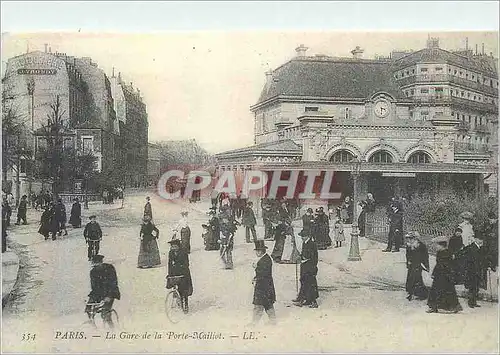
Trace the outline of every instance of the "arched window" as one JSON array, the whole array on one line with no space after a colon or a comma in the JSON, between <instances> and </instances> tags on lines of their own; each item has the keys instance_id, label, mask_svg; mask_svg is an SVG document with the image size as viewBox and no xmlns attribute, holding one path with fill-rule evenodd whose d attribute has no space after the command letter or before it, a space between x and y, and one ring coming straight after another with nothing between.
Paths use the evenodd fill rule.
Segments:
<instances>
[{"instance_id":1,"label":"arched window","mask_svg":"<svg viewBox=\"0 0 500 355\"><path fill-rule=\"evenodd\" d=\"M392 163L393 161L392 156L389 152L382 150L375 152L374 154L370 156L369 161L369 162L374 163Z\"/></svg>"},{"instance_id":2,"label":"arched window","mask_svg":"<svg viewBox=\"0 0 500 355\"><path fill-rule=\"evenodd\" d=\"M409 163L419 164L426 163L431 163L431 159L429 155L426 153L422 151L417 151L410 156L408 160Z\"/></svg>"},{"instance_id":3,"label":"arched window","mask_svg":"<svg viewBox=\"0 0 500 355\"><path fill-rule=\"evenodd\" d=\"M339 163L343 163L350 162L354 159L354 155L350 152L346 150L342 150L335 152L332 156L330 160L332 162Z\"/></svg>"}]
</instances>

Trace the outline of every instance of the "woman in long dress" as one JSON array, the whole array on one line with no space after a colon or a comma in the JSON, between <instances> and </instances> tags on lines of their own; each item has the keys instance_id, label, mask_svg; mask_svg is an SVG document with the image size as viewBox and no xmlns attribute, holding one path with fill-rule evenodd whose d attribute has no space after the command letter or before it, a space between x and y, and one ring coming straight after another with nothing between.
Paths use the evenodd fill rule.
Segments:
<instances>
[{"instance_id":1,"label":"woman in long dress","mask_svg":"<svg viewBox=\"0 0 500 355\"><path fill-rule=\"evenodd\" d=\"M81 226L81 206L79 202L78 198L75 198L72 206L69 223L74 227L72 228L80 228Z\"/></svg>"},{"instance_id":2,"label":"woman in long dress","mask_svg":"<svg viewBox=\"0 0 500 355\"><path fill-rule=\"evenodd\" d=\"M160 265L161 263L160 255L157 240L159 236L159 231L157 227L152 223L149 217L144 217L143 223L141 227L140 236L140 248L138 258L138 268L149 268Z\"/></svg>"}]
</instances>

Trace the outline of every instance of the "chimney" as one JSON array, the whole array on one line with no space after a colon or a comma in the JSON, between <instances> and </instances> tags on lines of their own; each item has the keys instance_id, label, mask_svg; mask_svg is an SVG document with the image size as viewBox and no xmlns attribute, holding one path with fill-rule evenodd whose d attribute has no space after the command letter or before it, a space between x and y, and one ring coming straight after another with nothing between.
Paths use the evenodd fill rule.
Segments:
<instances>
[{"instance_id":1,"label":"chimney","mask_svg":"<svg viewBox=\"0 0 500 355\"><path fill-rule=\"evenodd\" d=\"M112 67L112 78L116 77L115 76L115 69L116 68Z\"/></svg>"},{"instance_id":2,"label":"chimney","mask_svg":"<svg viewBox=\"0 0 500 355\"><path fill-rule=\"evenodd\" d=\"M51 48L50 46L48 52L51 53L52 53Z\"/></svg>"},{"instance_id":3,"label":"chimney","mask_svg":"<svg viewBox=\"0 0 500 355\"><path fill-rule=\"evenodd\" d=\"M269 70L265 73L266 77L266 87L269 88L272 83L273 79L273 71L271 70Z\"/></svg>"},{"instance_id":4,"label":"chimney","mask_svg":"<svg viewBox=\"0 0 500 355\"><path fill-rule=\"evenodd\" d=\"M358 46L356 46L356 48L351 51L351 53L355 59L361 59L363 52L365 51Z\"/></svg>"},{"instance_id":5,"label":"chimney","mask_svg":"<svg viewBox=\"0 0 500 355\"><path fill-rule=\"evenodd\" d=\"M484 55L485 54L484 43L482 43L482 54Z\"/></svg>"},{"instance_id":6,"label":"chimney","mask_svg":"<svg viewBox=\"0 0 500 355\"><path fill-rule=\"evenodd\" d=\"M300 46L295 49L295 50L297 53L297 57L304 57L307 55L305 54L308 49L308 47L305 47L304 44L301 44Z\"/></svg>"},{"instance_id":7,"label":"chimney","mask_svg":"<svg viewBox=\"0 0 500 355\"><path fill-rule=\"evenodd\" d=\"M428 40L427 41L427 48L439 48L439 38L435 37L437 38L431 37L429 36Z\"/></svg>"},{"instance_id":8,"label":"chimney","mask_svg":"<svg viewBox=\"0 0 500 355\"><path fill-rule=\"evenodd\" d=\"M468 50L468 37L466 37L466 48L465 48L467 52Z\"/></svg>"},{"instance_id":9,"label":"chimney","mask_svg":"<svg viewBox=\"0 0 500 355\"><path fill-rule=\"evenodd\" d=\"M47 53L48 45L46 42L44 45L45 49L45 53Z\"/></svg>"},{"instance_id":10,"label":"chimney","mask_svg":"<svg viewBox=\"0 0 500 355\"><path fill-rule=\"evenodd\" d=\"M477 56L478 52L478 45L476 42L475 49L475 53Z\"/></svg>"}]
</instances>

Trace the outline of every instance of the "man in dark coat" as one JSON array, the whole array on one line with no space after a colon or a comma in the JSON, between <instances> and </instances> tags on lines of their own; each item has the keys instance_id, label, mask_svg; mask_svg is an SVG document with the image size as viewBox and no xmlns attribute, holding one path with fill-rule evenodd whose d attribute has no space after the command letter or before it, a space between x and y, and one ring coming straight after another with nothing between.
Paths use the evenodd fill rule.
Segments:
<instances>
[{"instance_id":1,"label":"man in dark coat","mask_svg":"<svg viewBox=\"0 0 500 355\"><path fill-rule=\"evenodd\" d=\"M422 277L422 270L429 271L429 257L428 250L425 244L420 241L420 235L416 232L411 232L406 235L407 242L406 251L407 274L406 285L407 298L410 302L415 295L417 299L422 300L427 298L427 289L424 284Z\"/></svg>"},{"instance_id":2,"label":"man in dark coat","mask_svg":"<svg viewBox=\"0 0 500 355\"><path fill-rule=\"evenodd\" d=\"M255 242L255 250L258 260L254 265L255 271L255 276L253 279L254 290L253 301L254 307L252 324L256 324L260 319L265 309L271 323L275 323L276 316L273 304L275 303L276 299L274 283L272 273L272 261L270 257L266 252L267 247L264 245L264 241L260 240Z\"/></svg>"},{"instance_id":3,"label":"man in dark coat","mask_svg":"<svg viewBox=\"0 0 500 355\"><path fill-rule=\"evenodd\" d=\"M303 240L301 256L300 273L300 289L297 298L293 301L295 305L300 306L308 305L311 308L317 308L318 306L316 299L319 297L317 281L316 277L318 270L317 266L318 262L318 253L316 245L309 234L308 235L303 230L300 234Z\"/></svg>"},{"instance_id":4,"label":"man in dark coat","mask_svg":"<svg viewBox=\"0 0 500 355\"><path fill-rule=\"evenodd\" d=\"M72 206L69 223L74 227L72 228L80 228L81 226L81 205L78 198L75 198Z\"/></svg>"},{"instance_id":5,"label":"man in dark coat","mask_svg":"<svg viewBox=\"0 0 500 355\"><path fill-rule=\"evenodd\" d=\"M111 318L111 313L109 312L112 308L115 299L119 300L121 296L119 291L117 274L113 265L107 263L103 263L104 256L100 255L94 255L92 258L92 268L90 272L91 291L89 294L89 303L95 303L104 302L103 309L101 315L104 320L112 329L114 325ZM90 319L90 314L91 308L87 304L86 311Z\"/></svg>"},{"instance_id":6,"label":"man in dark coat","mask_svg":"<svg viewBox=\"0 0 500 355\"><path fill-rule=\"evenodd\" d=\"M62 230L64 230L66 235L68 234L65 225L67 220L66 209L65 205L62 201L62 199L58 199L58 201L55 208L55 216L58 226L58 235L62 235Z\"/></svg>"},{"instance_id":7,"label":"man in dark coat","mask_svg":"<svg viewBox=\"0 0 500 355\"><path fill-rule=\"evenodd\" d=\"M168 273L167 278L170 276L184 276L178 284L178 290L181 297L182 306L185 313L187 313L189 309L188 302L188 297L193 294L193 287L189 264L189 256L181 247L181 243L179 239L173 239L168 243L172 245L168 255ZM167 287L169 286L167 280Z\"/></svg>"},{"instance_id":8,"label":"man in dark coat","mask_svg":"<svg viewBox=\"0 0 500 355\"><path fill-rule=\"evenodd\" d=\"M24 225L28 224L27 223L26 215L27 211L27 196L25 195L23 195L19 204L18 208L17 217L17 222L14 224L19 225L21 221L22 220Z\"/></svg>"},{"instance_id":9,"label":"man in dark coat","mask_svg":"<svg viewBox=\"0 0 500 355\"><path fill-rule=\"evenodd\" d=\"M392 205L392 212L389 218L389 228L388 243L387 248L383 252L399 252L401 245L402 241L403 225L403 216L400 204L396 200Z\"/></svg>"},{"instance_id":10,"label":"man in dark coat","mask_svg":"<svg viewBox=\"0 0 500 355\"><path fill-rule=\"evenodd\" d=\"M245 233L246 241L247 243L251 243L250 237L250 233L251 233L253 238L254 243L257 239L256 231L255 227L256 223L256 218L254 212L252 208L254 204L250 201L249 201L243 212L242 219L242 225L245 226Z\"/></svg>"},{"instance_id":11,"label":"man in dark coat","mask_svg":"<svg viewBox=\"0 0 500 355\"><path fill-rule=\"evenodd\" d=\"M483 236L475 235L472 243L465 247L464 251L465 261L465 287L468 291L468 306L471 308L481 307L477 304L477 300L480 288L485 289L487 288L486 272L488 267L487 262L487 252L483 245Z\"/></svg>"},{"instance_id":12,"label":"man in dark coat","mask_svg":"<svg viewBox=\"0 0 500 355\"><path fill-rule=\"evenodd\" d=\"M303 224L302 228L302 232L308 235L311 235L314 222L313 208L308 208L305 213L302 217L302 224Z\"/></svg>"},{"instance_id":13,"label":"man in dark coat","mask_svg":"<svg viewBox=\"0 0 500 355\"><path fill-rule=\"evenodd\" d=\"M207 239L205 239L205 250L219 250L220 229L220 223L219 219L216 215L216 208L211 208L209 212L210 218L208 224L208 228Z\"/></svg>"},{"instance_id":14,"label":"man in dark coat","mask_svg":"<svg viewBox=\"0 0 500 355\"><path fill-rule=\"evenodd\" d=\"M84 230L84 237L88 245L88 260L91 261L93 254L93 250L95 250L95 254L99 254L100 242L102 239L102 231L99 224L97 223L95 214L89 217L90 221L86 226Z\"/></svg>"},{"instance_id":15,"label":"man in dark coat","mask_svg":"<svg viewBox=\"0 0 500 355\"><path fill-rule=\"evenodd\" d=\"M271 207L268 203L263 206L262 212L262 216L264 227L264 239L273 239L274 235L274 230L272 221L273 217L273 212L271 211Z\"/></svg>"},{"instance_id":16,"label":"man in dark coat","mask_svg":"<svg viewBox=\"0 0 500 355\"><path fill-rule=\"evenodd\" d=\"M318 250L324 250L332 245L332 241L329 235L330 228L329 225L329 221L328 217L324 212L323 207L319 207L316 211L316 216L314 220L314 225L313 229L314 237Z\"/></svg>"}]
</instances>

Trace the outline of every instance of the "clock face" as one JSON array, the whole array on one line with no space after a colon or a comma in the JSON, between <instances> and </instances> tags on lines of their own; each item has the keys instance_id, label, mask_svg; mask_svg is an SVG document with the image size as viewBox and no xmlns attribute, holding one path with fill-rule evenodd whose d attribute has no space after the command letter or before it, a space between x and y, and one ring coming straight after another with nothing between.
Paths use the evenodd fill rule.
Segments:
<instances>
[{"instance_id":1,"label":"clock face","mask_svg":"<svg viewBox=\"0 0 500 355\"><path fill-rule=\"evenodd\" d=\"M385 101L378 101L375 105L375 114L379 117L386 117L389 113L390 109L389 107L389 103Z\"/></svg>"}]
</instances>

